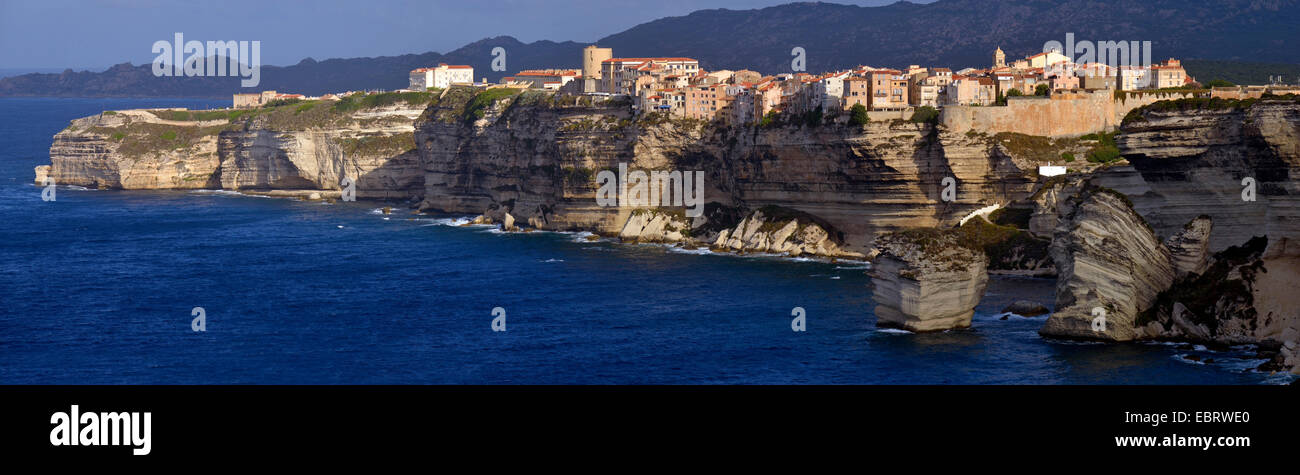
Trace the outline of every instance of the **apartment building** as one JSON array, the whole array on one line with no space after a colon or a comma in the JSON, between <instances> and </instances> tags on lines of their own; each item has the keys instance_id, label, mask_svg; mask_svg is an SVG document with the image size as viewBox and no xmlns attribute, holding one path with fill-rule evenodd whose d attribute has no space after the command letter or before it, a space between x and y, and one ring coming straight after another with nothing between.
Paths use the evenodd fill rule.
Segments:
<instances>
[{"instance_id":1,"label":"apartment building","mask_svg":"<svg viewBox=\"0 0 1300 475\"><path fill-rule=\"evenodd\" d=\"M879 69L867 73L870 103L869 108L875 110L901 109L909 105L907 76L900 71L889 69Z\"/></svg>"},{"instance_id":2,"label":"apartment building","mask_svg":"<svg viewBox=\"0 0 1300 475\"><path fill-rule=\"evenodd\" d=\"M613 58L602 61L601 66L601 75L602 87L600 92L631 95L635 93L634 87L636 78L658 71L665 75L682 74L693 76L700 72L697 59L678 57L666 57L664 58Z\"/></svg>"}]
</instances>

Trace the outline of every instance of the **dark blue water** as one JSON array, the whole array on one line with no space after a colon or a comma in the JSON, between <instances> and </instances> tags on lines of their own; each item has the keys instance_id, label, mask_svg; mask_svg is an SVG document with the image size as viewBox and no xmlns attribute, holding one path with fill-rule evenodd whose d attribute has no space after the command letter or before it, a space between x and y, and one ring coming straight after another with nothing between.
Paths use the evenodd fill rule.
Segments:
<instances>
[{"instance_id":1,"label":"dark blue water","mask_svg":"<svg viewBox=\"0 0 1300 475\"><path fill-rule=\"evenodd\" d=\"M876 331L863 264L692 254L657 246L631 246L555 233L502 234L400 209L384 220L375 203L321 204L218 193L58 190L55 202L43 202L32 180L34 166L47 163L51 137L72 119L108 109L224 105L205 101L146 100L0 99L0 383L663 383L1072 384L1081 383L1248 384L1289 381L1241 371L1258 364L1246 350L1212 353L1163 345L1072 344L1046 341L1036 334L1044 318L999 320L996 312L1013 299L1028 298L1051 303L1051 280L994 279L971 330L921 335ZM807 332L790 331L791 308L807 310ZM206 310L207 332L191 332L192 308ZM507 332L491 331L494 306L506 309ZM1197 364L1180 357L1191 352L1215 358L1215 364Z\"/></svg>"}]
</instances>

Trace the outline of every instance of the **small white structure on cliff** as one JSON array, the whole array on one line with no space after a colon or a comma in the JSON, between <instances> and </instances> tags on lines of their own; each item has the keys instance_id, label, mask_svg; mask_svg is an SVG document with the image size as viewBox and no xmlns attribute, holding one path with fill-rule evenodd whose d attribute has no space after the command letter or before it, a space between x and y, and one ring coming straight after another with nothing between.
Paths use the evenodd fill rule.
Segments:
<instances>
[{"instance_id":1,"label":"small white structure on cliff","mask_svg":"<svg viewBox=\"0 0 1300 475\"><path fill-rule=\"evenodd\" d=\"M1068 172L1065 166L1049 166L1041 166L1038 168L1038 172L1041 177L1049 177L1054 176L1063 175Z\"/></svg>"},{"instance_id":2,"label":"small white structure on cliff","mask_svg":"<svg viewBox=\"0 0 1300 475\"><path fill-rule=\"evenodd\" d=\"M453 84L473 84L474 71L472 67L467 65L448 65L441 62L437 67L416 69L411 71L409 75L409 89L416 91L424 91L430 88L446 89Z\"/></svg>"}]
</instances>

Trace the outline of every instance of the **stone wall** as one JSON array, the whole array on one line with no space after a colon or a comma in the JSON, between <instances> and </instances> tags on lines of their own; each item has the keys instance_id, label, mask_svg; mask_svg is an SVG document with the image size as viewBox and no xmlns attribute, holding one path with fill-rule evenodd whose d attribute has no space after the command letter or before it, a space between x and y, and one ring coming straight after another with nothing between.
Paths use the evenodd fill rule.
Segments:
<instances>
[{"instance_id":1,"label":"stone wall","mask_svg":"<svg viewBox=\"0 0 1300 475\"><path fill-rule=\"evenodd\" d=\"M1025 96L1007 98L1007 106L944 106L941 115L941 123L951 132L963 133L971 130L990 133L1011 132L1029 135L1053 137L1069 137L1112 130L1118 126L1126 114L1135 108L1158 101L1193 96L1195 92L1147 92L1128 93L1121 99L1116 99L1113 91L1109 90L1056 92L1051 97Z\"/></svg>"}]
</instances>

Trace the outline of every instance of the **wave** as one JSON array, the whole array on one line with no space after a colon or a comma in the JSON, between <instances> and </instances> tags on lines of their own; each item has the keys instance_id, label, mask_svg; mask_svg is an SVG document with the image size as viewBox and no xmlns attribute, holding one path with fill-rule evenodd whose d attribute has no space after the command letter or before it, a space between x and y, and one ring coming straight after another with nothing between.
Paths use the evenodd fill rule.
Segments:
<instances>
[{"instance_id":1,"label":"wave","mask_svg":"<svg viewBox=\"0 0 1300 475\"><path fill-rule=\"evenodd\" d=\"M671 253L698 255L723 255L744 258L771 258L794 262L807 262L830 263L833 258L818 256L792 256L787 254L771 253L749 252L743 254L724 251L715 251L705 246L690 248L684 247L679 243L635 243L639 246L647 246L660 247ZM416 221L425 222L424 226L443 226L483 228L480 232L495 234L507 234L520 233L516 231L506 231L496 224L472 224L473 216L429 219L416 219ZM598 235L589 231L532 230L528 234L541 233L567 235L570 241L578 243L603 242L620 242L615 238L592 237ZM868 261L834 258L835 263L849 264L845 266L835 266L836 270L863 270L872 268ZM368 214L382 214L382 207L368 210ZM588 246L582 249L596 249ZM829 278L839 280L839 276Z\"/></svg>"},{"instance_id":2,"label":"wave","mask_svg":"<svg viewBox=\"0 0 1300 475\"><path fill-rule=\"evenodd\" d=\"M274 197L271 196L254 194L247 194L233 190L213 189L200 189L196 190L190 190L189 193L196 194L209 194L229 196L251 197L258 198L265 198L269 199Z\"/></svg>"},{"instance_id":3,"label":"wave","mask_svg":"<svg viewBox=\"0 0 1300 475\"><path fill-rule=\"evenodd\" d=\"M691 248L677 247L671 247L666 250L673 253L696 255L714 255L721 254L704 247Z\"/></svg>"},{"instance_id":4,"label":"wave","mask_svg":"<svg viewBox=\"0 0 1300 475\"><path fill-rule=\"evenodd\" d=\"M894 334L914 334L914 332L906 330L893 328L879 328L874 331L879 333Z\"/></svg>"},{"instance_id":5,"label":"wave","mask_svg":"<svg viewBox=\"0 0 1300 475\"><path fill-rule=\"evenodd\" d=\"M471 225L473 219L469 217L449 217L447 218L433 218L435 219L419 218L415 219L415 221L423 223L422 226L448 226L457 227ZM491 225L472 225L474 226L493 226Z\"/></svg>"}]
</instances>

